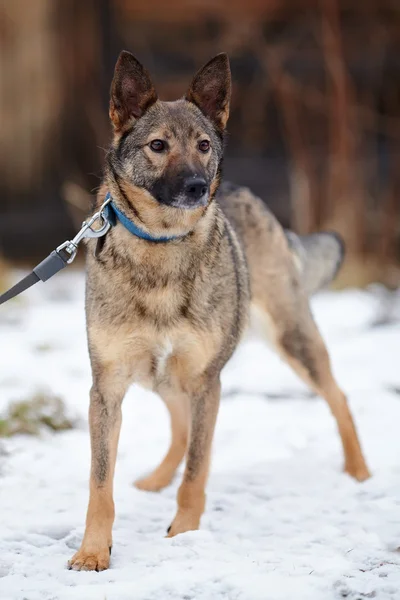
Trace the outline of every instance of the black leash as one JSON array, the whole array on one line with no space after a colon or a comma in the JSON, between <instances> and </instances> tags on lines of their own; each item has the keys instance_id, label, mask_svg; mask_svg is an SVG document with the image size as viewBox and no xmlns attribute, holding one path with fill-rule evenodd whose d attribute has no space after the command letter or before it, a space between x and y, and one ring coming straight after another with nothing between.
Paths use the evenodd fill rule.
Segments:
<instances>
[{"instance_id":1,"label":"black leash","mask_svg":"<svg viewBox=\"0 0 400 600\"><path fill-rule=\"evenodd\" d=\"M83 223L82 227L72 241L67 241L62 244L32 270L32 272L6 292L0 296L0 305L17 296L35 284L39 281L45 282L61 270L73 262L77 253L79 243L85 238L99 238L105 235L109 231L111 224L105 213L105 208L111 201L111 196L107 195L106 199L99 211L94 214L88 221ZM100 227L97 229L92 229L92 225L98 220L100 221Z\"/></svg>"},{"instance_id":2,"label":"black leash","mask_svg":"<svg viewBox=\"0 0 400 600\"><path fill-rule=\"evenodd\" d=\"M50 255L35 267L32 272L6 292L0 296L0 305L17 296L39 281L46 281L62 269L68 265L68 260L69 256L65 253L61 251L53 251Z\"/></svg>"},{"instance_id":3,"label":"black leash","mask_svg":"<svg viewBox=\"0 0 400 600\"><path fill-rule=\"evenodd\" d=\"M0 304L2 304L13 298L21 293L39 281L40 279L33 270L32 272L19 282L6 292L0 296Z\"/></svg>"}]
</instances>

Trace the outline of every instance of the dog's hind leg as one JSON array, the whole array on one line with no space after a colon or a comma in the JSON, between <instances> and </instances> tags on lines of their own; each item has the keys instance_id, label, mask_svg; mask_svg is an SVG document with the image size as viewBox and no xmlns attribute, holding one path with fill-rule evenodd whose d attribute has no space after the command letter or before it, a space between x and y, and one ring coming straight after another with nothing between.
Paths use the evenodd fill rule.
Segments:
<instances>
[{"instance_id":1,"label":"dog's hind leg","mask_svg":"<svg viewBox=\"0 0 400 600\"><path fill-rule=\"evenodd\" d=\"M149 475L136 481L135 486L139 489L149 491L158 491L167 486L171 481L186 452L188 440L189 422L188 398L182 393L166 391L160 393L170 413L171 431L171 441L169 449L159 466Z\"/></svg>"},{"instance_id":2,"label":"dog's hind leg","mask_svg":"<svg viewBox=\"0 0 400 600\"><path fill-rule=\"evenodd\" d=\"M219 378L214 376L211 380L199 384L193 391L190 404L191 420L191 429L185 470L182 483L178 491L178 509L175 517L168 531L168 538L184 532L198 529L205 506L205 487L208 475L211 447L220 398L220 385Z\"/></svg>"},{"instance_id":3,"label":"dog's hind leg","mask_svg":"<svg viewBox=\"0 0 400 600\"><path fill-rule=\"evenodd\" d=\"M113 484L113 479L121 421L121 405L129 382L127 377L122 377L120 365L108 365L102 369L94 369L94 380L90 395L89 419L92 456L90 482L90 499L87 513L85 534L80 549L69 562L69 568L76 570L95 570L100 571L108 568L112 543L112 527L114 519Z\"/></svg>"},{"instance_id":4,"label":"dog's hind leg","mask_svg":"<svg viewBox=\"0 0 400 600\"><path fill-rule=\"evenodd\" d=\"M338 386L332 374L329 356L325 345L311 314L307 300L302 294L293 301L287 302L285 297L279 304L275 303L274 298L266 300L262 307L266 311L265 318L268 323L268 329L269 337L282 357L305 382L326 400L336 420L343 447L345 460L345 471L361 482L369 477L369 472L363 456L353 420L345 395ZM279 298L279 292L276 297Z\"/></svg>"}]
</instances>

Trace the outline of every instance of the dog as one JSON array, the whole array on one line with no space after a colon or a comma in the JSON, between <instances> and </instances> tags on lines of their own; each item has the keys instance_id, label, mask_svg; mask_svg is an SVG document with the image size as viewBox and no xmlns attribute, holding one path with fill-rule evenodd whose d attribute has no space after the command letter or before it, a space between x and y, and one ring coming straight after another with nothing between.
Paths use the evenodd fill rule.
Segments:
<instances>
[{"instance_id":1,"label":"dog","mask_svg":"<svg viewBox=\"0 0 400 600\"><path fill-rule=\"evenodd\" d=\"M121 403L132 381L156 391L164 401L170 413L172 436L168 453L152 474L136 482L138 489L159 491L170 483L179 464L186 455L186 466L177 497L177 512L167 532L169 537L198 528L205 505L205 491L213 435L220 399L220 372L236 348L249 320L250 306L257 312L261 328L281 356L314 391L325 398L337 422L345 458L345 471L361 482L369 475L346 398L332 375L328 353L309 309L309 296L333 279L343 259L343 246L338 235L326 232L302 237L284 230L262 201L245 188L221 182L224 136L229 113L231 80L228 56L220 53L197 72L184 98L171 102L159 101L148 72L129 52L123 51L118 58L111 88L110 114L114 135L106 160L104 179L95 203L100 208L108 192L112 199L115 222L101 245L88 241L86 301L87 332L93 379L89 413L92 459L86 528L81 547L68 564L74 570L103 570L109 567L114 516L113 479L121 421Z\"/></svg>"}]
</instances>

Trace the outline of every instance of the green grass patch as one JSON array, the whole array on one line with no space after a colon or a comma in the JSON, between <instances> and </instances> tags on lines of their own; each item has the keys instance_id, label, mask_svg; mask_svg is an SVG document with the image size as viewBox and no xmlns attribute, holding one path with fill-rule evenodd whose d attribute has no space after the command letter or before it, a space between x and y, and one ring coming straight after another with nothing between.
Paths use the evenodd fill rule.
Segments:
<instances>
[{"instance_id":1,"label":"green grass patch","mask_svg":"<svg viewBox=\"0 0 400 600\"><path fill-rule=\"evenodd\" d=\"M0 436L5 437L21 434L37 435L44 429L56 432L64 431L72 429L77 426L77 421L70 418L67 414L65 404L61 398L55 395L43 392L37 392L30 398L24 400L12 402L8 407L4 413L0 415Z\"/></svg>"}]
</instances>

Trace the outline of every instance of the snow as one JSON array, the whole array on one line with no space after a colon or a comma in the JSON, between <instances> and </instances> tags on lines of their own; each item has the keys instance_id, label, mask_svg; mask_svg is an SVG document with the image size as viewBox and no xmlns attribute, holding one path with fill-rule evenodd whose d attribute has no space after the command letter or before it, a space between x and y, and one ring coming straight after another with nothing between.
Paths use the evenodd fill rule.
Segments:
<instances>
[{"instance_id":1,"label":"snow","mask_svg":"<svg viewBox=\"0 0 400 600\"><path fill-rule=\"evenodd\" d=\"M0 375L0 411L12 400L24 398L38 390L48 390L63 397L72 416L80 417L79 429L59 434L43 433L39 439L22 436L0 441L0 594L1 600L220 600L320 600L376 598L380 600L400 599L400 472L400 415L399 322L371 328L379 308L376 294L366 291L323 292L313 300L313 310L329 346L337 379L348 394L373 478L360 485L341 472L342 454L334 422L324 401L309 394L307 389L262 341L250 336L243 342L223 373L223 397L216 433L206 509L200 530L168 539L164 537L175 511L175 497L180 477L159 495L138 491L130 484L157 464L167 447L170 432L165 408L157 396L133 386L124 402L124 415L115 482L116 517L111 568L101 573L68 571L65 564L81 543L88 494L89 448L87 417L90 371L86 347L83 303L84 276L73 269L44 284L39 284L15 302L0 307L1 370Z\"/></svg>"}]
</instances>

